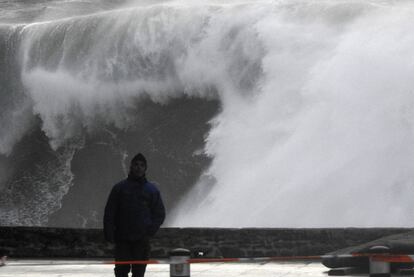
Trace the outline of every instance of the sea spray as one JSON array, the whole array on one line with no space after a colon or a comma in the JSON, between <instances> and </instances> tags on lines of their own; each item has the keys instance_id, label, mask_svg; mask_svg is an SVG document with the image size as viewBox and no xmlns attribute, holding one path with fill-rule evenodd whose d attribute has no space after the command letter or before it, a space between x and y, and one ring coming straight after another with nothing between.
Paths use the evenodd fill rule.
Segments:
<instances>
[{"instance_id":1,"label":"sea spray","mask_svg":"<svg viewBox=\"0 0 414 277\"><path fill-rule=\"evenodd\" d=\"M140 104L148 100L167 107L174 99L189 98L214 99L220 102L220 110L210 122L210 129L202 152L212 159L192 191L182 196L180 204L169 216L169 226L282 227L388 226L409 226L413 219L410 201L413 182L413 152L411 148L413 137L413 65L410 61L413 51L414 6L408 2L378 1L269 1L202 2L174 1L152 5L135 5L132 0L127 7L88 14L36 21L21 26L12 32L18 41L14 58L20 71L21 87L14 95L28 105L9 129L21 131L0 133L1 151L7 155L37 121L53 151L60 151L74 139L82 138L108 128L114 132L143 134ZM50 213L44 211L41 219L31 222L16 217L19 212L29 210L22 203L15 214L1 221L25 224L42 224ZM21 109L22 105L12 105L2 118ZM52 197L44 192L36 197L42 199ZM122 156L125 162L125 149L120 149ZM177 126L187 126L183 120ZM68 188L69 180L62 188Z\"/></svg>"},{"instance_id":2,"label":"sea spray","mask_svg":"<svg viewBox=\"0 0 414 277\"><path fill-rule=\"evenodd\" d=\"M173 225L184 226L261 227L276 227L411 226L413 209L409 199L413 191L413 129L413 64L407 60L413 53L414 38L409 31L414 25L412 18L414 11L412 4L387 5L380 7L373 4L357 2L296 2L291 5L277 6L258 21L255 28L266 53L262 60L263 75L254 99L223 99L223 111L215 120L207 141L206 152L213 157L213 162L206 174L214 178L214 182L206 182L202 179L170 218ZM332 14L343 15L336 19Z\"/></svg>"}]
</instances>

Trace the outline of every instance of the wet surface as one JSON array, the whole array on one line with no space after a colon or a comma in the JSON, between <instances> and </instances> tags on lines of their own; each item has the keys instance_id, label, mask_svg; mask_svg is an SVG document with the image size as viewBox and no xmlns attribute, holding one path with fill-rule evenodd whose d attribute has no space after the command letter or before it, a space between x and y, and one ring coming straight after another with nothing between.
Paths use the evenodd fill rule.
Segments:
<instances>
[{"instance_id":1,"label":"wet surface","mask_svg":"<svg viewBox=\"0 0 414 277\"><path fill-rule=\"evenodd\" d=\"M310 277L327 276L327 268L318 263L277 263L272 262L268 263L223 263L191 264L191 276L197 277L218 276L234 277L238 276L249 277L266 277L270 276L299 277ZM14 260L12 259L8 261L6 266L0 267L0 276L5 277L26 276L35 277L39 276L48 277L68 276L73 277L77 276L88 277L98 276L103 277L109 277L113 276L113 265L101 264L96 264L101 261L69 260L60 261L56 260L52 261L42 260ZM166 277L170 276L169 269L169 265L163 264L159 265L149 265L147 269L146 277Z\"/></svg>"}]
</instances>

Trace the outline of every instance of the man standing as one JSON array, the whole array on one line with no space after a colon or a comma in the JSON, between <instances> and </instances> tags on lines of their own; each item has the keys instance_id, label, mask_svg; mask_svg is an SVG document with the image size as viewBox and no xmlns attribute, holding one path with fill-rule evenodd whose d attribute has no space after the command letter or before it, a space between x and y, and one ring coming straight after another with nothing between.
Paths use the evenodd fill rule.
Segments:
<instances>
[{"instance_id":1,"label":"man standing","mask_svg":"<svg viewBox=\"0 0 414 277\"><path fill-rule=\"evenodd\" d=\"M106 240L115 243L115 261L123 261L146 260L149 258L150 247L149 240L158 230L165 218L165 209L158 189L151 183L147 181L145 174L147 167L147 162L145 157L140 152L131 160L129 173L126 179L118 183L113 187L108 199L105 209L104 220L104 234ZM143 277L146 269L146 264L116 264L114 269L116 277L127 277L131 270L133 277Z\"/></svg>"}]
</instances>

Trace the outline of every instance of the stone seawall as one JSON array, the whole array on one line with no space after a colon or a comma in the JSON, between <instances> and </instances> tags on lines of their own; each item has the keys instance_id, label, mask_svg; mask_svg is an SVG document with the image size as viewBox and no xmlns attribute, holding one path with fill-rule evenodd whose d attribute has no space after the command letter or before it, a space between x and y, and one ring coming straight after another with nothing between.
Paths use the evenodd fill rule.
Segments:
<instances>
[{"instance_id":1,"label":"stone seawall","mask_svg":"<svg viewBox=\"0 0 414 277\"><path fill-rule=\"evenodd\" d=\"M320 255L343 248L368 242L385 236L412 231L414 229L398 228L376 228L312 229L265 229L259 228L237 229L205 228L162 228L152 240L152 246L151 257L158 258L167 257L170 250L178 247L190 249L195 257L202 251L204 257L254 257L277 256L315 255ZM105 242L101 229L75 229L28 227L0 227L0 249L6 252L9 257L20 258L26 257L37 258L108 258L113 256L113 248L112 244Z\"/></svg>"}]
</instances>

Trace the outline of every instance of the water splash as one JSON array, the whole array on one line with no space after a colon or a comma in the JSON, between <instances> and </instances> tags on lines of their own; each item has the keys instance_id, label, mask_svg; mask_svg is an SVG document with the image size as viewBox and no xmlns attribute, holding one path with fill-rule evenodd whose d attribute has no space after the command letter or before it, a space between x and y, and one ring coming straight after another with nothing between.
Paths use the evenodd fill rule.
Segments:
<instances>
[{"instance_id":1,"label":"water splash","mask_svg":"<svg viewBox=\"0 0 414 277\"><path fill-rule=\"evenodd\" d=\"M53 152L54 159L33 168L19 168L19 178L7 183L0 198L0 210L1 214L0 221L0 225L5 226L44 226L47 224L49 215L60 209L62 199L67 193L73 183L73 175L71 171L71 163L73 156L78 149L82 148L83 140L73 141L62 147L59 151Z\"/></svg>"},{"instance_id":2,"label":"water splash","mask_svg":"<svg viewBox=\"0 0 414 277\"><path fill-rule=\"evenodd\" d=\"M57 151L70 140L109 126L119 130L128 130L137 124L137 103L144 99L167 105L171 99L183 97L217 98L221 104L221 111L212 121L204 152L214 160L194 189L171 215L169 224L176 226L269 226L273 227L372 226L411 226L413 212L410 203L413 181L413 152L410 147L413 137L413 64L409 59L413 54L414 5L409 2L377 1L253 1L190 3L186 1L173 1L154 5L129 6L121 9L27 24L13 32L19 37L18 58L24 99L30 104L25 113L38 118L52 148ZM21 138L26 128L11 137L9 132L0 133L0 152L7 153Z\"/></svg>"},{"instance_id":3,"label":"water splash","mask_svg":"<svg viewBox=\"0 0 414 277\"><path fill-rule=\"evenodd\" d=\"M224 101L223 113L215 119L205 151L215 159L206 175L214 177L215 182L202 182L188 195L172 217L171 225L186 226L207 226L242 227L249 226L286 227L411 226L413 209L409 199L413 192L413 151L411 146L413 139L413 64L405 59L413 54L414 38L409 31L414 25L412 18L414 11L412 4L389 5L382 7L366 3L320 2L295 3L297 5L286 5L284 9L276 8L261 17L255 27L266 50L262 63L264 73L259 91L254 99ZM337 19L334 14L342 15Z\"/></svg>"}]
</instances>

